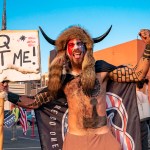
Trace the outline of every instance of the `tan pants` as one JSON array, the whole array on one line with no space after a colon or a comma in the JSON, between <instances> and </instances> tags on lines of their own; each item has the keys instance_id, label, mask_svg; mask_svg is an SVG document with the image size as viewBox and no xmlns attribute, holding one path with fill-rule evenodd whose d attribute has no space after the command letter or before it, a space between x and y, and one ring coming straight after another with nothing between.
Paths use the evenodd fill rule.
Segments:
<instances>
[{"instance_id":1,"label":"tan pants","mask_svg":"<svg viewBox=\"0 0 150 150\"><path fill-rule=\"evenodd\" d=\"M81 136L75 135L68 133L66 135L63 146L63 150L121 150L121 147L119 143L112 134L111 132L107 132L106 134L93 134Z\"/></svg>"}]
</instances>

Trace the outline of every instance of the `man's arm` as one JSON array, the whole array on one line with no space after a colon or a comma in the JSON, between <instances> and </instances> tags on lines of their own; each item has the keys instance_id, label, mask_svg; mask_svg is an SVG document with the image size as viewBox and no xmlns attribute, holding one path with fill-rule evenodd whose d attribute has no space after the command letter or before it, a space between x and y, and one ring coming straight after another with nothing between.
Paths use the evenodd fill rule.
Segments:
<instances>
[{"instance_id":1,"label":"man's arm","mask_svg":"<svg viewBox=\"0 0 150 150\"><path fill-rule=\"evenodd\" d=\"M8 83L4 82L6 83L0 83L0 93L4 91L7 92L7 97L8 101L12 102L12 103L21 107L31 109L35 109L39 107L44 103L46 103L52 100L52 99L49 94L48 91L48 90L49 89L45 88L40 92L34 96L24 96L20 95L10 92L8 92Z\"/></svg>"},{"instance_id":2,"label":"man's arm","mask_svg":"<svg viewBox=\"0 0 150 150\"><path fill-rule=\"evenodd\" d=\"M12 93L10 95L8 91L8 100L10 100L13 104L17 99L16 105L20 106L24 108L32 109L36 109L40 107L41 105L51 101L52 99L49 94L48 91L41 91L41 92L37 94L34 96L17 96L19 95ZM14 97L12 101L12 98L11 98L13 94Z\"/></svg>"},{"instance_id":3,"label":"man's arm","mask_svg":"<svg viewBox=\"0 0 150 150\"><path fill-rule=\"evenodd\" d=\"M134 68L130 68L127 66L119 68L116 69L109 73L109 77L113 80L119 82L133 82L142 81L140 80L144 79L148 72L150 65L150 30L146 29L142 29L139 34L141 38L145 43L146 45L142 56L137 64Z\"/></svg>"},{"instance_id":4,"label":"man's arm","mask_svg":"<svg viewBox=\"0 0 150 150\"><path fill-rule=\"evenodd\" d=\"M27 106L28 108L32 109L36 109L40 107L41 105L51 101L52 99L53 98L49 95L48 91L44 91L46 92L42 91L40 92L34 96L34 101L32 103L28 103ZM18 105L21 105L24 100L26 99L27 102L28 99L31 100L31 98L26 96L21 96L20 99L21 102L18 102Z\"/></svg>"}]
</instances>

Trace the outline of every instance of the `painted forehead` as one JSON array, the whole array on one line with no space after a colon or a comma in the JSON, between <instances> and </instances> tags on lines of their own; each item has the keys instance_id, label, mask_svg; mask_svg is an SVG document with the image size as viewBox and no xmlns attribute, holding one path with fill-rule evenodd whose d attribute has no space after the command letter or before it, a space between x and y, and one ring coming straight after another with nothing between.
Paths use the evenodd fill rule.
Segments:
<instances>
[{"instance_id":1,"label":"painted forehead","mask_svg":"<svg viewBox=\"0 0 150 150\"><path fill-rule=\"evenodd\" d=\"M72 47L76 48L75 47L81 48L83 46L83 42L81 40L77 39L74 39L70 40L67 44L67 48L74 48Z\"/></svg>"},{"instance_id":2,"label":"painted forehead","mask_svg":"<svg viewBox=\"0 0 150 150\"><path fill-rule=\"evenodd\" d=\"M81 42L83 42L79 39L72 39L68 41L68 43Z\"/></svg>"}]
</instances>

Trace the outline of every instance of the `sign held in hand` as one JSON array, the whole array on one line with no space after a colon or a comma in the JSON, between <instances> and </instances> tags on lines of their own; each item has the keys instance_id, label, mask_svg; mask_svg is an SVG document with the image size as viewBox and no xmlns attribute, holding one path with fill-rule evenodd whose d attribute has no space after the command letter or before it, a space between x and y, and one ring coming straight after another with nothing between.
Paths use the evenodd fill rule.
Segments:
<instances>
[{"instance_id":1,"label":"sign held in hand","mask_svg":"<svg viewBox=\"0 0 150 150\"><path fill-rule=\"evenodd\" d=\"M35 80L39 80L41 75L40 72L41 68L40 63L40 55L39 40L38 31L36 30L4 30L0 31L0 82L4 80L15 81L24 81Z\"/></svg>"}]
</instances>

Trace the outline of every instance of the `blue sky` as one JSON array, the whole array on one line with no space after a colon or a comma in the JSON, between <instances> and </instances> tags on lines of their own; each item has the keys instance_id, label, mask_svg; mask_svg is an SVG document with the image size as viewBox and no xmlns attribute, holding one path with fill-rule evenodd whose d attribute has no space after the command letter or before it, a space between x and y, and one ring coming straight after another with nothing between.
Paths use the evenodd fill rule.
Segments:
<instances>
[{"instance_id":1,"label":"blue sky","mask_svg":"<svg viewBox=\"0 0 150 150\"><path fill-rule=\"evenodd\" d=\"M138 34L139 30L143 28L150 28L150 0L138 1L140 0L123 0L125 1L117 0L107 0L103 1L99 0L53 0L23 0L6 0L7 6L7 30L38 30L40 25L44 30L51 38L56 39L60 32L66 28L71 25L80 25L88 31L92 37L96 37L104 33L111 25L113 26L111 32L103 41L99 43L94 45L94 51L102 49L109 47L132 40L136 39ZM45 41L40 32L39 34L40 41L41 59L42 73L47 72L48 70L48 59L49 51L53 49L54 47ZM0 0L0 17L2 16L3 0ZM2 23L1 19L0 19L0 26Z\"/></svg>"}]
</instances>

